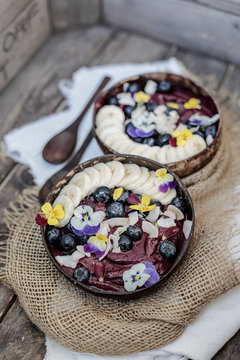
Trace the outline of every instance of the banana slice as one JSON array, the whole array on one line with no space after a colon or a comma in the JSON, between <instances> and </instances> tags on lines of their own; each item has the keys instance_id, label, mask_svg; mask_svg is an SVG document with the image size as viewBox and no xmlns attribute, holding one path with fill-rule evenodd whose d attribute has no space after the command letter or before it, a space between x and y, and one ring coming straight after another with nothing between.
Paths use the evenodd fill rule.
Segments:
<instances>
[{"instance_id":1,"label":"banana slice","mask_svg":"<svg viewBox=\"0 0 240 360\"><path fill-rule=\"evenodd\" d=\"M164 164L167 163L167 152L170 146L171 145L166 145L164 146L159 149L157 161L159 161L159 162Z\"/></svg>"},{"instance_id":2,"label":"banana slice","mask_svg":"<svg viewBox=\"0 0 240 360\"><path fill-rule=\"evenodd\" d=\"M74 208L78 206L81 200L81 192L80 188L75 185L71 184L67 184L69 185L64 186L61 191L60 190L59 196L64 195L66 196L72 201Z\"/></svg>"},{"instance_id":3,"label":"banana slice","mask_svg":"<svg viewBox=\"0 0 240 360\"><path fill-rule=\"evenodd\" d=\"M167 159L168 161L166 162L170 163L178 161L177 150L176 152L177 147L174 147L170 146L167 152Z\"/></svg>"},{"instance_id":4,"label":"banana slice","mask_svg":"<svg viewBox=\"0 0 240 360\"><path fill-rule=\"evenodd\" d=\"M113 134L117 134L119 135L121 134L121 130L117 128L113 127L109 127L105 129L104 129L101 134L101 139L105 142L107 142L109 139Z\"/></svg>"},{"instance_id":5,"label":"banana slice","mask_svg":"<svg viewBox=\"0 0 240 360\"><path fill-rule=\"evenodd\" d=\"M97 127L97 130L100 131L101 131L107 127L111 126L115 126L117 128L123 129L124 127L122 122L118 121L115 121L117 120L110 117L107 117L105 118L101 121Z\"/></svg>"},{"instance_id":6,"label":"banana slice","mask_svg":"<svg viewBox=\"0 0 240 360\"><path fill-rule=\"evenodd\" d=\"M135 164L125 164L125 175L123 179L121 181L121 185L124 187L131 188L132 184L133 184L138 180L141 175L141 170L139 166Z\"/></svg>"},{"instance_id":7,"label":"banana slice","mask_svg":"<svg viewBox=\"0 0 240 360\"><path fill-rule=\"evenodd\" d=\"M100 184L100 174L96 169L95 167L90 167L85 169L84 169L83 173L87 174L88 175L90 179L89 188L87 195L90 195Z\"/></svg>"},{"instance_id":8,"label":"banana slice","mask_svg":"<svg viewBox=\"0 0 240 360\"><path fill-rule=\"evenodd\" d=\"M163 205L167 205L170 204L174 197L175 198L177 195L176 191L175 189L171 189L167 194L167 196L166 196L160 200L159 200Z\"/></svg>"},{"instance_id":9,"label":"banana slice","mask_svg":"<svg viewBox=\"0 0 240 360\"><path fill-rule=\"evenodd\" d=\"M57 227L62 227L66 225L70 220L73 214L74 208L73 203L70 199L70 198L64 195L59 195L55 200L52 206L54 207L59 204L60 205L63 207L65 214L64 218L61 220L59 220Z\"/></svg>"},{"instance_id":10,"label":"banana slice","mask_svg":"<svg viewBox=\"0 0 240 360\"><path fill-rule=\"evenodd\" d=\"M96 123L97 125L106 117L115 119L119 121L124 122L125 118L124 112L122 111L120 107L113 105L105 105L99 110L96 116Z\"/></svg>"},{"instance_id":11,"label":"banana slice","mask_svg":"<svg viewBox=\"0 0 240 360\"><path fill-rule=\"evenodd\" d=\"M113 187L118 185L122 183L121 182L125 175L125 168L123 164L117 161L111 161L106 164L110 169L112 173L112 177L111 180L108 185L109 187Z\"/></svg>"},{"instance_id":12,"label":"banana slice","mask_svg":"<svg viewBox=\"0 0 240 360\"><path fill-rule=\"evenodd\" d=\"M99 184L103 184L105 182L107 184L111 181L112 175L112 173L109 167L104 163L99 163L94 166L98 172L99 172L100 176Z\"/></svg>"},{"instance_id":13,"label":"banana slice","mask_svg":"<svg viewBox=\"0 0 240 360\"><path fill-rule=\"evenodd\" d=\"M149 172L146 167L141 167L141 174L138 179L133 182L131 186L132 191L135 191L141 194L143 194L142 191L142 187L148 180L149 176Z\"/></svg>"},{"instance_id":14,"label":"banana slice","mask_svg":"<svg viewBox=\"0 0 240 360\"><path fill-rule=\"evenodd\" d=\"M194 134L190 140L189 138L186 142L185 148L186 154L189 157L194 155L200 152L206 148L206 143L205 141L200 135Z\"/></svg>"},{"instance_id":15,"label":"banana slice","mask_svg":"<svg viewBox=\"0 0 240 360\"><path fill-rule=\"evenodd\" d=\"M187 157L185 146L178 146L176 149L177 156L178 160L176 161L179 161L187 158L188 156Z\"/></svg>"},{"instance_id":16,"label":"banana slice","mask_svg":"<svg viewBox=\"0 0 240 360\"><path fill-rule=\"evenodd\" d=\"M82 194L82 198L83 198L87 195L91 184L90 183L90 178L86 173L82 172L75 174L71 180L70 179L69 184L72 184L80 188Z\"/></svg>"}]
</instances>

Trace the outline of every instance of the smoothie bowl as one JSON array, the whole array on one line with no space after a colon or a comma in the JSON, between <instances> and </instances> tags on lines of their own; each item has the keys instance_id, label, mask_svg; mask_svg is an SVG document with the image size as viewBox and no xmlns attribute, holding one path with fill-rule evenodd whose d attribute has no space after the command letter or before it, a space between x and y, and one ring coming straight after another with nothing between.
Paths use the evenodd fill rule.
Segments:
<instances>
[{"instance_id":1,"label":"smoothie bowl","mask_svg":"<svg viewBox=\"0 0 240 360\"><path fill-rule=\"evenodd\" d=\"M180 179L170 170L165 166L142 157L126 155L107 155L90 160L73 169L54 189L49 195L46 203L42 206L41 211L36 217L36 222L41 225L44 245L50 258L59 271L75 284L92 293L101 296L123 298L131 298L155 289L176 267L184 255L191 240L194 228L194 209L189 193Z\"/></svg>"},{"instance_id":2,"label":"smoothie bowl","mask_svg":"<svg viewBox=\"0 0 240 360\"><path fill-rule=\"evenodd\" d=\"M208 163L217 151L220 143L221 121L218 109L214 101L206 91L192 81L181 76L165 73L152 73L129 78L117 83L111 88L100 95L95 104L93 120L93 132L102 150L106 153L124 153L143 156L166 165L181 177L188 175L198 170Z\"/></svg>"}]
</instances>

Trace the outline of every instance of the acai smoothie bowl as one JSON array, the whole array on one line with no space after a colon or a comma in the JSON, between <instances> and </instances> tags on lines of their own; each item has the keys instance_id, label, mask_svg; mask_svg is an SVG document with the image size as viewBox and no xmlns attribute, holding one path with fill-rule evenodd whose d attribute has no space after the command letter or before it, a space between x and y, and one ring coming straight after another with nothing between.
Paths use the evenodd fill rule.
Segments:
<instances>
[{"instance_id":1,"label":"acai smoothie bowl","mask_svg":"<svg viewBox=\"0 0 240 360\"><path fill-rule=\"evenodd\" d=\"M101 296L123 298L131 298L155 289L163 279L167 277L176 267L184 255L191 240L194 228L194 210L191 198L186 188L180 179L170 170L166 166L142 157L126 155L107 155L90 160L73 169L52 191L36 217L37 224L41 226L44 244L50 258L59 271L75 284L92 293Z\"/></svg>"},{"instance_id":2,"label":"acai smoothie bowl","mask_svg":"<svg viewBox=\"0 0 240 360\"><path fill-rule=\"evenodd\" d=\"M165 73L152 73L132 77L117 83L108 90L102 93L95 103L93 122L93 132L104 153L122 153L143 156L166 165L181 177L191 174L204 166L212 159L220 144L221 120L218 108L211 96L202 88L189 79L177 75Z\"/></svg>"}]
</instances>

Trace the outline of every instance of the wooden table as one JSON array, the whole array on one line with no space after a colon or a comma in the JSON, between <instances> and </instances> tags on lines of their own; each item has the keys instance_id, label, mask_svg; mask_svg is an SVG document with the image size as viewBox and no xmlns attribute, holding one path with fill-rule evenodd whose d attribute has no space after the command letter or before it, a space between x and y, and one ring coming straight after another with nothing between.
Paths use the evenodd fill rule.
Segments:
<instances>
[{"instance_id":1,"label":"wooden table","mask_svg":"<svg viewBox=\"0 0 240 360\"><path fill-rule=\"evenodd\" d=\"M11 129L35 120L42 116L61 110L66 106L58 88L59 79L71 77L72 73L83 65L90 66L108 63L155 61L175 56L182 61L188 68L202 79L203 84L224 95L227 88L237 92L236 98L240 109L240 69L232 64L185 50L170 44L159 42L148 38L109 27L98 26L56 34L51 38L32 60L24 68L0 97L1 120L0 135L2 136ZM44 336L30 321L24 311L19 304L17 297L12 291L0 284L0 359L13 360L43 359L45 353ZM0 151L0 219L3 215L3 210L24 188L34 185L33 180L26 167L16 163ZM240 330L213 359L218 360L235 360L240 359ZM229 102L229 96L226 96L225 102Z\"/></svg>"}]
</instances>

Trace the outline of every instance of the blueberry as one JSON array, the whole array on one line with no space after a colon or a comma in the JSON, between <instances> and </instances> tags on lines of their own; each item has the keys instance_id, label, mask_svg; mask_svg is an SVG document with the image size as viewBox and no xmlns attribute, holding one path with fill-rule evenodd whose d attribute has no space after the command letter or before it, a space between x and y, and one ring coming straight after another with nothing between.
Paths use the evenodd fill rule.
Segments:
<instances>
[{"instance_id":1,"label":"blueberry","mask_svg":"<svg viewBox=\"0 0 240 360\"><path fill-rule=\"evenodd\" d=\"M156 144L161 147L165 146L163 145L167 145L169 144L169 140L172 136L170 134L166 133L167 134L158 135L156 139Z\"/></svg>"},{"instance_id":2,"label":"blueberry","mask_svg":"<svg viewBox=\"0 0 240 360\"><path fill-rule=\"evenodd\" d=\"M129 196L129 191L124 189L121 195L116 201L117 201L124 204L125 202L126 204Z\"/></svg>"},{"instance_id":3,"label":"blueberry","mask_svg":"<svg viewBox=\"0 0 240 360\"><path fill-rule=\"evenodd\" d=\"M172 200L171 204L178 208L184 213L186 210L188 206L188 204L186 200L182 197L176 197Z\"/></svg>"},{"instance_id":4,"label":"blueberry","mask_svg":"<svg viewBox=\"0 0 240 360\"><path fill-rule=\"evenodd\" d=\"M151 137L150 138L146 138L143 140L143 144L146 144L150 146L154 146L155 144L155 139Z\"/></svg>"},{"instance_id":5,"label":"blueberry","mask_svg":"<svg viewBox=\"0 0 240 360\"><path fill-rule=\"evenodd\" d=\"M110 201L112 196L111 190L107 187L105 186L101 186L96 189L93 194L96 201L100 203L106 203Z\"/></svg>"},{"instance_id":6,"label":"blueberry","mask_svg":"<svg viewBox=\"0 0 240 360\"><path fill-rule=\"evenodd\" d=\"M131 250L133 247L133 243L132 239L131 239L127 236L126 235L122 235L119 240L118 243L121 250L121 251L125 252Z\"/></svg>"},{"instance_id":7,"label":"blueberry","mask_svg":"<svg viewBox=\"0 0 240 360\"><path fill-rule=\"evenodd\" d=\"M71 222L69 221L65 227L69 232L73 233L72 226L71 227Z\"/></svg>"},{"instance_id":8,"label":"blueberry","mask_svg":"<svg viewBox=\"0 0 240 360\"><path fill-rule=\"evenodd\" d=\"M135 106L129 105L125 105L127 106L124 106L123 110L126 116L126 117L130 118L133 111L134 109L135 111Z\"/></svg>"},{"instance_id":9,"label":"blueberry","mask_svg":"<svg viewBox=\"0 0 240 360\"><path fill-rule=\"evenodd\" d=\"M207 137L208 135L212 135L213 139L215 137L217 132L217 128L216 125L212 125L208 127L207 127L205 131L205 136Z\"/></svg>"},{"instance_id":10,"label":"blueberry","mask_svg":"<svg viewBox=\"0 0 240 360\"><path fill-rule=\"evenodd\" d=\"M55 243L60 236L61 235L61 231L59 228L55 227L52 227L47 230L47 240L52 246Z\"/></svg>"},{"instance_id":11,"label":"blueberry","mask_svg":"<svg viewBox=\"0 0 240 360\"><path fill-rule=\"evenodd\" d=\"M150 112L154 111L154 109L158 106L156 102L152 101L151 101L147 103L146 106L146 110Z\"/></svg>"},{"instance_id":12,"label":"blueberry","mask_svg":"<svg viewBox=\"0 0 240 360\"><path fill-rule=\"evenodd\" d=\"M119 217L123 217L125 216L125 212L124 205L122 203L118 202L114 202L110 204L109 204L107 208L107 214L109 218Z\"/></svg>"},{"instance_id":13,"label":"blueberry","mask_svg":"<svg viewBox=\"0 0 240 360\"><path fill-rule=\"evenodd\" d=\"M164 258L169 259L173 259L171 258L175 257L177 249L176 248L175 244L168 240L164 240L160 245L159 249L160 253Z\"/></svg>"},{"instance_id":14,"label":"blueberry","mask_svg":"<svg viewBox=\"0 0 240 360\"><path fill-rule=\"evenodd\" d=\"M58 243L57 243L59 250L63 252L65 254L70 254L75 250L76 246L75 236L71 234L67 234L60 237Z\"/></svg>"},{"instance_id":15,"label":"blueberry","mask_svg":"<svg viewBox=\"0 0 240 360\"><path fill-rule=\"evenodd\" d=\"M143 138L139 137L135 137L137 138L131 138L134 142L141 143L143 142Z\"/></svg>"},{"instance_id":16,"label":"blueberry","mask_svg":"<svg viewBox=\"0 0 240 360\"><path fill-rule=\"evenodd\" d=\"M204 138L205 140L205 136L201 131L197 130L199 131L195 131L192 133L200 136Z\"/></svg>"},{"instance_id":17,"label":"blueberry","mask_svg":"<svg viewBox=\"0 0 240 360\"><path fill-rule=\"evenodd\" d=\"M171 83L167 81L160 81L160 83L159 83L157 88L157 92L162 93L166 93L170 92L171 88Z\"/></svg>"},{"instance_id":18,"label":"blueberry","mask_svg":"<svg viewBox=\"0 0 240 360\"><path fill-rule=\"evenodd\" d=\"M85 284L89 281L90 275L90 273L88 269L83 267L79 267L81 268L78 268L74 271L73 276L77 281Z\"/></svg>"},{"instance_id":19,"label":"blueberry","mask_svg":"<svg viewBox=\"0 0 240 360\"><path fill-rule=\"evenodd\" d=\"M89 237L88 236L84 234L85 235L77 236L76 239L76 244L79 245L85 245L87 242Z\"/></svg>"},{"instance_id":20,"label":"blueberry","mask_svg":"<svg viewBox=\"0 0 240 360\"><path fill-rule=\"evenodd\" d=\"M106 100L106 104L109 105L118 105L118 101L116 97L114 96L111 97Z\"/></svg>"},{"instance_id":21,"label":"blueberry","mask_svg":"<svg viewBox=\"0 0 240 360\"><path fill-rule=\"evenodd\" d=\"M136 241L140 239L142 235L142 231L141 230L138 226L134 225L131 225L127 228L126 233L133 241Z\"/></svg>"},{"instance_id":22,"label":"blueberry","mask_svg":"<svg viewBox=\"0 0 240 360\"><path fill-rule=\"evenodd\" d=\"M136 82L132 82L128 87L127 91L131 93L133 93L137 92L141 90L140 85Z\"/></svg>"},{"instance_id":23,"label":"blueberry","mask_svg":"<svg viewBox=\"0 0 240 360\"><path fill-rule=\"evenodd\" d=\"M154 204L160 208L161 211L163 209L162 204L158 201L154 201L156 200L152 201L151 200L150 205L154 205Z\"/></svg>"}]
</instances>

